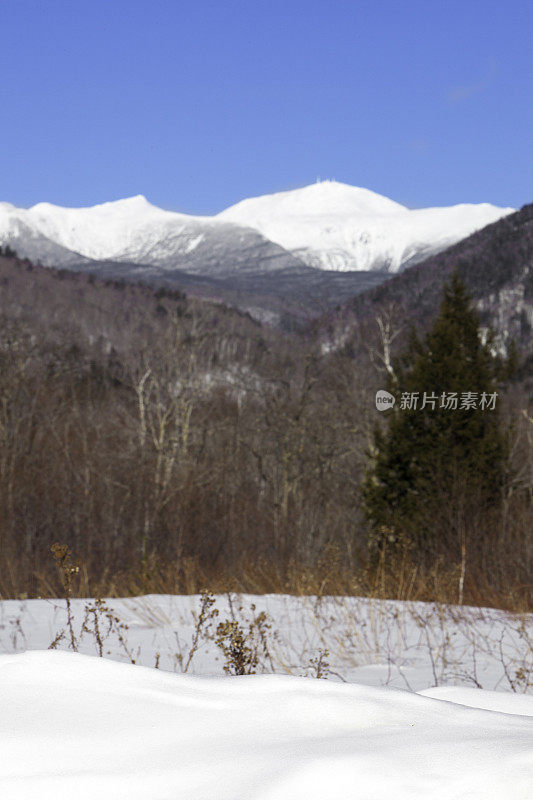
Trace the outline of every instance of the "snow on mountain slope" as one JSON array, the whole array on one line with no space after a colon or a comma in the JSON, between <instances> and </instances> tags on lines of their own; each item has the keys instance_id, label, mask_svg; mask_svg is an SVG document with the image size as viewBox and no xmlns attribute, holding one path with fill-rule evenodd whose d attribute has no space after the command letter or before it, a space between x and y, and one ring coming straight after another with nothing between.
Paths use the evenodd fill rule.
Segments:
<instances>
[{"instance_id":1,"label":"snow on mountain slope","mask_svg":"<svg viewBox=\"0 0 533 800\"><path fill-rule=\"evenodd\" d=\"M411 210L369 190L332 181L325 181L299 189L244 200L220 213L217 218L254 228L310 265L318 268L348 271L382 269L393 271L422 259L445 248L514 210L510 208L501 208L488 204L463 204L450 207Z\"/></svg>"},{"instance_id":2,"label":"snow on mountain slope","mask_svg":"<svg viewBox=\"0 0 533 800\"><path fill-rule=\"evenodd\" d=\"M6 203L0 205L0 242L10 244L21 255L35 258L35 241L43 242L42 252L37 255L46 266L70 266L84 260L125 262L168 270L177 269L208 275L230 272L269 271L273 269L301 266L301 262L278 245L269 241L256 230L214 218L194 216L163 210L149 203L142 195L85 208L65 208L42 202L29 209L19 209ZM55 243L55 249L51 246L45 243Z\"/></svg>"},{"instance_id":3,"label":"snow on mountain slope","mask_svg":"<svg viewBox=\"0 0 533 800\"><path fill-rule=\"evenodd\" d=\"M142 195L138 196L85 208L65 208L46 203L40 203L27 210L26 215L29 224L43 234L64 247L96 260L119 258L130 251L134 251L145 244L147 238L151 239L164 229L168 223L174 224L180 232L187 226L188 216L162 210L151 204Z\"/></svg>"},{"instance_id":4,"label":"snow on mountain slope","mask_svg":"<svg viewBox=\"0 0 533 800\"><path fill-rule=\"evenodd\" d=\"M37 259L50 266L70 266L86 259L129 263L166 270L179 269L206 276L250 272L258 273L305 266L338 271L384 270L395 271L441 250L512 211L485 204L412 210L369 190L331 181L326 181L295 190L244 200L213 217L194 216L163 210L149 203L142 195L85 208L65 208L42 202L29 209L18 209L8 203L0 203L0 243L10 244L22 255Z\"/></svg>"},{"instance_id":5,"label":"snow on mountain slope","mask_svg":"<svg viewBox=\"0 0 533 800\"><path fill-rule=\"evenodd\" d=\"M67 267L84 260L82 255L64 247L54 241L34 227L28 218L26 209L19 209L8 203L0 202L0 245L5 244L13 245L19 254L34 261L50 265L54 264Z\"/></svg>"},{"instance_id":6,"label":"snow on mountain slope","mask_svg":"<svg viewBox=\"0 0 533 800\"><path fill-rule=\"evenodd\" d=\"M355 217L386 216L405 213L409 210L400 204L370 190L334 181L321 181L302 188L246 199L227 209L217 216L221 218L231 218L235 216L250 216L270 218L285 216L293 218L326 215Z\"/></svg>"},{"instance_id":7,"label":"snow on mountain slope","mask_svg":"<svg viewBox=\"0 0 533 800\"><path fill-rule=\"evenodd\" d=\"M229 228L234 231L235 227L210 218L197 217L164 210L149 203L143 195L83 208L65 208L46 203L40 203L27 210L21 210L23 219L35 230L64 247L95 260L117 260L154 263L168 253L165 244L171 236L172 242L171 252L189 254L200 244L204 235L212 228L222 233Z\"/></svg>"}]
</instances>

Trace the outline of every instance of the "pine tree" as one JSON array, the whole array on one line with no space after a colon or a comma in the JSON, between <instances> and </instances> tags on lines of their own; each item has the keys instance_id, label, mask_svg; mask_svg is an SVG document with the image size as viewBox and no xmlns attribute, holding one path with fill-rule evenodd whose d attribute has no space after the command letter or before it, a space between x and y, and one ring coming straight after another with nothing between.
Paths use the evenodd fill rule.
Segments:
<instances>
[{"instance_id":1,"label":"pine tree","mask_svg":"<svg viewBox=\"0 0 533 800\"><path fill-rule=\"evenodd\" d=\"M472 308L465 288L455 272L450 284L445 286L442 306L432 328L422 342L413 332L406 354L401 358L388 388L397 398L396 406L388 412L388 429L384 432L376 429L372 463L363 485L364 508L372 531L373 544L406 539L416 546L420 554L442 550L443 541L435 541L436 534L442 536L443 520L456 525L470 514L495 507L501 502L506 470L506 440L500 421L497 398L497 378L502 366L491 353L491 333L482 342L478 317Z\"/></svg>"}]
</instances>

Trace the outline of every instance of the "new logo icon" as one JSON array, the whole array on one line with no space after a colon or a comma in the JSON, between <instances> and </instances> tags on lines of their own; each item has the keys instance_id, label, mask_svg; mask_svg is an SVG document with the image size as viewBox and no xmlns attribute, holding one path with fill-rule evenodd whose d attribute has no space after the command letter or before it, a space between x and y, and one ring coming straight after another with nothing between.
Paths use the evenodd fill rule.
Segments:
<instances>
[{"instance_id":1,"label":"new logo icon","mask_svg":"<svg viewBox=\"0 0 533 800\"><path fill-rule=\"evenodd\" d=\"M376 407L379 411L383 411L393 407L395 403L395 397L391 394L385 390L379 390L376 392L375 401Z\"/></svg>"}]
</instances>

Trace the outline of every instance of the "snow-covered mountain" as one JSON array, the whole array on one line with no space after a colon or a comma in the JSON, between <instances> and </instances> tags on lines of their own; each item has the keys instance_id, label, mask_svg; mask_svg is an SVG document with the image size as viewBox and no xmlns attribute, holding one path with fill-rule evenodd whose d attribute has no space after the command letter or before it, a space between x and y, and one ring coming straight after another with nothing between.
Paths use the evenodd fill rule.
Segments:
<instances>
[{"instance_id":1,"label":"snow-covered mountain","mask_svg":"<svg viewBox=\"0 0 533 800\"><path fill-rule=\"evenodd\" d=\"M39 261L48 266L56 265L63 267L69 267L84 260L83 256L65 247L51 239L34 224L30 215L31 209L27 210L18 208L6 202L0 202L0 245L8 244L14 247L19 255L26 257L35 262Z\"/></svg>"},{"instance_id":2,"label":"snow-covered mountain","mask_svg":"<svg viewBox=\"0 0 533 800\"><path fill-rule=\"evenodd\" d=\"M396 271L445 248L514 210L483 204L412 210L369 190L331 181L325 181L299 189L245 200L212 217L193 216L164 210L152 205L142 195L86 208L65 208L42 202L28 209L17 208L8 203L0 203L0 244L10 244L19 254L52 266L90 268L96 262L115 262L142 266L146 272L179 270L202 276L237 276L308 267L338 271Z\"/></svg>"},{"instance_id":3,"label":"snow-covered mountain","mask_svg":"<svg viewBox=\"0 0 533 800\"><path fill-rule=\"evenodd\" d=\"M454 206L411 210L383 196L368 190L333 181L324 181L303 188L244 200L220 213L217 218L251 227L299 257L307 264L321 269L342 271L383 269L396 271L440 251L511 212L513 208L501 208L488 204L462 204Z\"/></svg>"},{"instance_id":4,"label":"snow-covered mountain","mask_svg":"<svg viewBox=\"0 0 533 800\"><path fill-rule=\"evenodd\" d=\"M12 246L19 255L39 260L46 266L70 267L74 265L91 269L96 262L114 262L142 265L149 271L152 267L160 271L179 269L193 274L216 275L262 273L277 269L298 268L304 266L299 260L252 228L210 217L194 216L163 210L149 203L142 195L85 208L65 208L42 202L29 209L19 209L7 203L0 204L0 243Z\"/></svg>"}]
</instances>

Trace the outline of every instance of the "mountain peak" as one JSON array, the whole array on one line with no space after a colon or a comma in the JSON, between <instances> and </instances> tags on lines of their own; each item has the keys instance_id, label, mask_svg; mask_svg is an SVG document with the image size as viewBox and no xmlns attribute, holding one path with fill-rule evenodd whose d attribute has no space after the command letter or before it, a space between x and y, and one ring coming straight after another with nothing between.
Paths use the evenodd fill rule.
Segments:
<instances>
[{"instance_id":1,"label":"mountain peak","mask_svg":"<svg viewBox=\"0 0 533 800\"><path fill-rule=\"evenodd\" d=\"M285 216L327 216L332 215L385 216L407 212L405 207L386 197L365 188L353 186L333 180L326 180L295 189L246 199L221 212L217 217L230 221L244 221L243 216L268 215L272 217Z\"/></svg>"},{"instance_id":2,"label":"mountain peak","mask_svg":"<svg viewBox=\"0 0 533 800\"><path fill-rule=\"evenodd\" d=\"M140 208L153 207L152 205L142 193L129 197L101 204L101 206L112 206L119 207L117 206Z\"/></svg>"},{"instance_id":3,"label":"mountain peak","mask_svg":"<svg viewBox=\"0 0 533 800\"><path fill-rule=\"evenodd\" d=\"M66 213L70 214L79 213L97 213L101 211L107 212L114 209L118 210L127 209L142 211L148 208L155 208L148 201L144 195L139 194L126 198L112 201L108 201L90 206L67 207L47 202L40 202L31 207L29 211L33 213L58 214Z\"/></svg>"},{"instance_id":4,"label":"mountain peak","mask_svg":"<svg viewBox=\"0 0 533 800\"><path fill-rule=\"evenodd\" d=\"M321 181L298 189L246 199L218 214L218 219L254 228L267 238L286 249L295 253L311 266L323 269L356 270L385 269L395 271L403 265L425 256L434 249L441 249L494 221L513 209L500 209L486 204L412 210L371 190L334 181Z\"/></svg>"}]
</instances>

